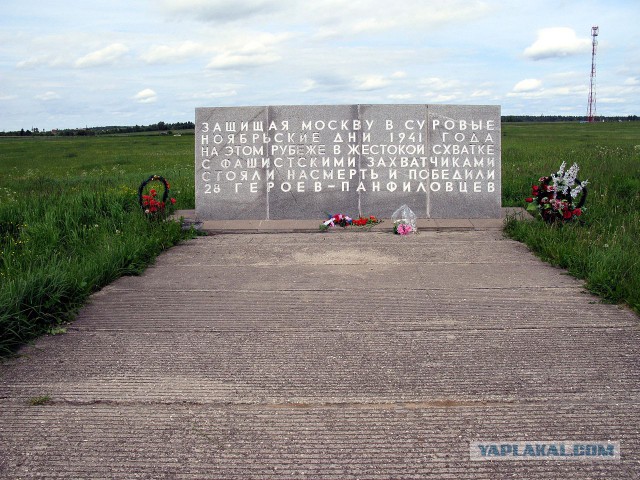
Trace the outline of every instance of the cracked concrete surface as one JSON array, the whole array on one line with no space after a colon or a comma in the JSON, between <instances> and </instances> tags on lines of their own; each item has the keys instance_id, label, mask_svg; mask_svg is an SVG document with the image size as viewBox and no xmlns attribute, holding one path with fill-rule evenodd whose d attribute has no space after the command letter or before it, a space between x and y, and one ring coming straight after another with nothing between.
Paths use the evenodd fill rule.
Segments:
<instances>
[{"instance_id":1,"label":"cracked concrete surface","mask_svg":"<svg viewBox=\"0 0 640 480\"><path fill-rule=\"evenodd\" d=\"M627 309L605 304L584 291L581 282L536 259L523 245L503 238L497 229L462 231L427 231L403 239L383 232L314 234L235 234L201 237L169 250L140 277L123 277L94 296L65 334L40 339L0 366L0 477L8 479L54 478L181 479L221 478L354 479L638 478L640 469L639 318ZM622 460L476 462L469 459L470 441L549 441L554 440L620 441ZM31 398L50 396L42 405L30 405Z\"/></svg>"}]
</instances>

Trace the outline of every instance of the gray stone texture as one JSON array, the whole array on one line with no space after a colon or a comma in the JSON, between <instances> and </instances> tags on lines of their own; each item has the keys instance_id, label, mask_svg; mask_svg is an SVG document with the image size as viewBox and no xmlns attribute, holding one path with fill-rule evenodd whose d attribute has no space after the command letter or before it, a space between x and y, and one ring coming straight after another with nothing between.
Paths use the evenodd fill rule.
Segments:
<instances>
[{"instance_id":1,"label":"gray stone texture","mask_svg":"<svg viewBox=\"0 0 640 480\"><path fill-rule=\"evenodd\" d=\"M295 155L276 153L271 155L272 160L281 158L285 167L275 167L275 185L268 194L269 210L269 220L286 219L303 219L314 218L321 219L326 216L325 212L333 213L358 211L358 196L353 194L357 187L357 178L343 180L336 178L322 182L324 187L322 192L316 193L313 189L314 180L310 178L306 180L291 180L287 178L288 172L295 172L296 176L312 170L308 167L304 168L289 164L289 158L306 158L303 164L308 165L310 154ZM348 145L356 145L355 141L350 142L347 132L337 130L323 129L301 130L302 122L312 120L314 124L325 124L334 119L348 120L350 124L358 118L358 109L355 105L324 107L291 106L269 107L269 123L274 122L278 125L284 120L288 120L290 125L288 132L297 138L289 145L305 147L314 145L338 145L342 152L337 155L328 150L325 156L342 158L348 163ZM285 192L277 186L284 183L291 185L291 191ZM349 181L349 192L343 192L341 186L342 181ZM302 182L305 192L296 192L298 182ZM299 136L304 133L308 134L306 143L299 141ZM357 164L352 168L358 169L359 158L351 155ZM339 132L343 141L333 142ZM272 140L277 132L269 131L269 135ZM284 145L273 142L276 148ZM312 135L314 131L318 133L315 140Z\"/></svg>"},{"instance_id":2,"label":"gray stone texture","mask_svg":"<svg viewBox=\"0 0 640 480\"><path fill-rule=\"evenodd\" d=\"M362 164L365 176L369 178L371 173L370 164L374 165L374 170L379 176L377 181L380 182L381 189L385 189L389 182L395 182L399 187L393 192L387 191L375 192L370 188L360 194L360 198L363 215L375 215L382 218L390 218L396 209L404 204L408 205L418 218L428 218L427 205L429 192L402 192L401 183L409 180L409 168L397 168L391 166L392 156L399 167L402 155L363 155ZM360 115L363 121L372 120L371 142L362 141L362 144L389 143L396 143L400 145L421 145L426 143L427 135L427 129L426 122L422 128L414 123L410 124L413 129L405 128L404 123L409 119L426 120L428 105L361 105L360 110ZM386 130L386 120L393 122L393 131ZM390 178L389 170L396 170L397 178ZM392 131L394 135L393 142L390 136ZM377 167L383 163L386 167ZM369 186L371 182L363 182Z\"/></svg>"},{"instance_id":3,"label":"gray stone texture","mask_svg":"<svg viewBox=\"0 0 640 480\"><path fill-rule=\"evenodd\" d=\"M446 219L500 218L501 197L500 164L500 106L420 105L316 105L312 106L229 107L196 109L196 212L199 220L264 220L324 218L326 213L345 213L352 216L365 215L388 217L402 204L408 204L419 218ZM256 129L254 122L261 122L262 129Z\"/></svg>"},{"instance_id":4,"label":"gray stone texture","mask_svg":"<svg viewBox=\"0 0 640 480\"><path fill-rule=\"evenodd\" d=\"M249 121L252 125L255 120L266 123L268 116L268 107L235 107L231 109L225 108L196 109L195 141L196 157L195 171L196 211L198 218L252 219L265 218L267 209L267 199L265 175L265 169L259 168L261 179L257 181L256 191L252 192L246 187L241 194L235 194L234 189L236 179L229 180L223 177L226 172L232 171L237 174L233 169L223 168L221 162L227 159L232 165L239 161L246 162L245 155L238 155L234 150L231 155L224 152L226 148L236 148L237 144L229 142L229 135L239 133L239 121ZM214 131L214 124L217 120L222 122L222 132ZM226 122L236 122L233 131L227 131ZM251 144L266 148L267 144L261 139ZM214 194L213 189L215 184L222 185L221 191ZM219 155L211 155L212 148L218 149ZM214 141L217 134L222 139L218 144ZM207 183L202 177L207 174L211 176ZM223 181L215 180L218 174L222 175ZM209 147L209 156L203 149ZM208 158L210 163L205 163Z\"/></svg>"},{"instance_id":5,"label":"gray stone texture","mask_svg":"<svg viewBox=\"0 0 640 480\"><path fill-rule=\"evenodd\" d=\"M501 135L500 108L496 106L471 106L429 105L428 112L430 158L435 156L439 162L439 176L448 171L448 177L456 169L449 166L442 166L442 159L448 159L450 166L456 157L462 166L467 158L473 167L463 167L459 169L463 174L470 172L474 179L464 180L466 193L461 191L460 181L452 180L453 192L432 192L429 201L430 218L499 218L501 206ZM451 145L452 149L467 147L469 154L436 154L439 150L437 145L441 145L443 152L446 144ZM493 192L489 192L487 179L492 171L494 175ZM491 129L487 129L487 122L493 122ZM482 128L474 129L474 124L479 126L482 121ZM474 192L474 183L479 188L479 192ZM439 126L432 129L435 120ZM456 135L462 140L456 142ZM483 165L475 168L476 163ZM432 164L432 176L435 169ZM441 188L446 189L446 184Z\"/></svg>"}]
</instances>

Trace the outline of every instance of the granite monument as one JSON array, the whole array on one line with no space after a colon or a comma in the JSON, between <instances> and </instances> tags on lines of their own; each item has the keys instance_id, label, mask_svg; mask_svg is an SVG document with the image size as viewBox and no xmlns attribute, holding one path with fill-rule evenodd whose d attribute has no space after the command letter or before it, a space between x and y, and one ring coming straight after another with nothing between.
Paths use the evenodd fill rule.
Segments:
<instances>
[{"instance_id":1,"label":"granite monument","mask_svg":"<svg viewBox=\"0 0 640 480\"><path fill-rule=\"evenodd\" d=\"M196 215L201 220L266 219L324 219L326 214L371 215L388 218L402 204L408 204L419 218L499 218L501 214L501 131L500 106L444 105L301 105L291 106L216 107L196 109L195 155L196 169Z\"/></svg>"}]
</instances>

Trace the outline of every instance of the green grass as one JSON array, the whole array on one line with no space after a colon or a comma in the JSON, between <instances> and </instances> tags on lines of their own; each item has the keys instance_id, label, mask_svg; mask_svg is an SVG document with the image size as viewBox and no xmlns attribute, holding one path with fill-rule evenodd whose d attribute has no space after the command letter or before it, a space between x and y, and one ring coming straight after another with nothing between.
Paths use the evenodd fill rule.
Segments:
<instances>
[{"instance_id":1,"label":"green grass","mask_svg":"<svg viewBox=\"0 0 640 480\"><path fill-rule=\"evenodd\" d=\"M524 198L530 195L530 189L539 177L554 173L564 160L569 166L576 161L580 167L579 178L589 180L586 210L581 222L562 226L550 226L542 222L510 221L505 229L509 236L525 243L543 259L566 269L576 277L584 279L588 288L608 301L627 304L640 313L640 248L638 242L640 238L640 122L612 123L591 124L503 124L502 178L503 182L503 205L525 206Z\"/></svg>"},{"instance_id":2,"label":"green grass","mask_svg":"<svg viewBox=\"0 0 640 480\"><path fill-rule=\"evenodd\" d=\"M193 208L194 198L193 153L193 136L171 137L136 136L132 137L46 138L1 138L0 146L0 355L10 354L20 345L43 333L60 332L59 325L72 319L89 295L122 275L139 274L159 253L187 236L177 222L149 221L137 205L137 186L152 174L162 175L171 182L171 194L177 198L176 208Z\"/></svg>"},{"instance_id":3,"label":"green grass","mask_svg":"<svg viewBox=\"0 0 640 480\"><path fill-rule=\"evenodd\" d=\"M126 136L0 138L0 355L10 354L20 345L43 333L63 331L61 325L72 318L90 294L122 275L138 274L161 252L186 236L176 222L152 222L142 215L136 200L136 188L151 174L160 174L170 181L177 208L194 208L194 184L193 135L171 136L135 135ZM580 178L590 181L586 210L581 223L556 227L540 222L509 221L506 228L507 234L525 243L541 257L586 280L587 287L611 302L623 302L640 312L640 122L592 124L504 124L502 164L503 202L504 206L525 206L524 200L539 177L556 171L562 161L580 164Z\"/></svg>"},{"instance_id":4,"label":"green grass","mask_svg":"<svg viewBox=\"0 0 640 480\"><path fill-rule=\"evenodd\" d=\"M29 405L34 406L39 406L48 404L51 400L51 397L48 395L43 395L41 396L34 397L30 399L29 400Z\"/></svg>"}]
</instances>

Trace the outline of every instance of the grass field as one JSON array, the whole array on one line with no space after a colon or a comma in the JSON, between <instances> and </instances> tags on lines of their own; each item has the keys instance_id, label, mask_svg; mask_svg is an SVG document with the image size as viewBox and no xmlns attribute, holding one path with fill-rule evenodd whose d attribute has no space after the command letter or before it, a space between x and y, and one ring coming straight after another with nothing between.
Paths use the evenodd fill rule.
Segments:
<instances>
[{"instance_id":1,"label":"grass field","mask_svg":"<svg viewBox=\"0 0 640 480\"><path fill-rule=\"evenodd\" d=\"M185 236L177 222L148 221L137 204L137 186L152 174L164 175L171 184L171 195L177 198L176 208L192 207L194 202L193 135L179 137L157 136L0 138L0 355L7 355L19 345L44 332L62 332L61 323L71 318L91 293L122 275L139 273L164 249L176 243Z\"/></svg>"},{"instance_id":2,"label":"grass field","mask_svg":"<svg viewBox=\"0 0 640 480\"><path fill-rule=\"evenodd\" d=\"M581 223L557 227L538 222L509 222L506 229L508 235L527 244L540 257L567 270L575 276L585 279L588 288L608 301L627 304L640 313L640 122L573 124L503 124L503 205L524 206L523 199L530 195L531 187L539 177L555 173L564 160L568 166L577 161L580 168L579 178L589 180L586 210Z\"/></svg>"},{"instance_id":3,"label":"grass field","mask_svg":"<svg viewBox=\"0 0 640 480\"><path fill-rule=\"evenodd\" d=\"M171 194L177 198L176 208L194 208L193 136L134 135L126 136L0 138L0 355L10 353L17 346L44 332L59 332L61 323L71 318L91 293L124 274L138 274L163 249L175 244L185 235L177 223L149 222L142 214L136 202L136 187L151 174L162 174L172 183ZM538 222L509 221L506 227L507 234L527 244L541 257L586 280L588 287L610 301L624 302L640 312L640 122L590 124L504 124L502 165L503 201L504 206L524 206L532 184L541 176L555 172L562 161L580 164L580 179L589 179L589 193L583 223L557 227Z\"/></svg>"}]
</instances>

